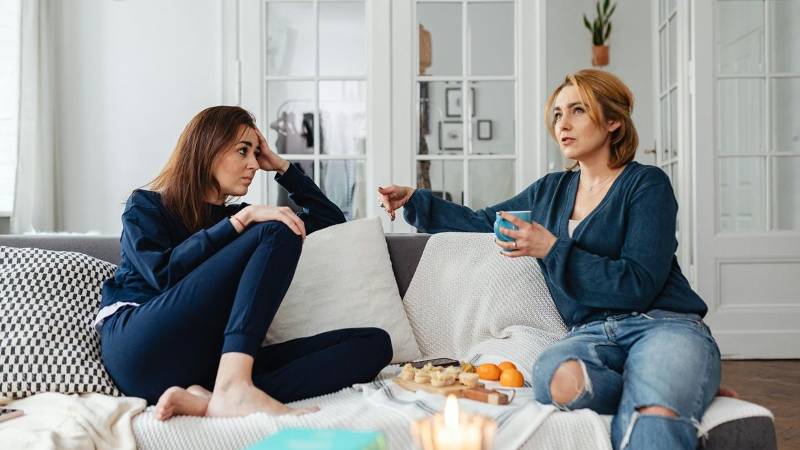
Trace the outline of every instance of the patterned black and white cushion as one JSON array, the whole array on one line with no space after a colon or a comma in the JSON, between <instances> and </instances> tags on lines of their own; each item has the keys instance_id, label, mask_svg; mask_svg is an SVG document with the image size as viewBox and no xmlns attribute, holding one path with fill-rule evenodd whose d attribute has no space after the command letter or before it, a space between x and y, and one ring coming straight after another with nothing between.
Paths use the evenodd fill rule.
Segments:
<instances>
[{"instance_id":1,"label":"patterned black and white cushion","mask_svg":"<svg viewBox=\"0 0 800 450\"><path fill-rule=\"evenodd\" d=\"M19 398L43 392L74 393L99 393L111 395L121 395L100 361L99 338L91 325L99 307L101 284L115 273L116 266L81 253L0 246L0 396Z\"/></svg>"}]
</instances>

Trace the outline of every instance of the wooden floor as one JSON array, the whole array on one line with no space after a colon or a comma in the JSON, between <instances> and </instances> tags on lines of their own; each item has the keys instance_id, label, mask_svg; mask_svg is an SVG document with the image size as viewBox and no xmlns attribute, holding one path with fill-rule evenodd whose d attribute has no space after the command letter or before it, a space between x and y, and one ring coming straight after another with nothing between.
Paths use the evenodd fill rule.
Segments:
<instances>
[{"instance_id":1,"label":"wooden floor","mask_svg":"<svg viewBox=\"0 0 800 450\"><path fill-rule=\"evenodd\" d=\"M761 405L771 410L774 415L778 446L778 450L800 450L800 360L749 360L745 361L722 361L722 385L736 390L741 398Z\"/></svg>"}]
</instances>

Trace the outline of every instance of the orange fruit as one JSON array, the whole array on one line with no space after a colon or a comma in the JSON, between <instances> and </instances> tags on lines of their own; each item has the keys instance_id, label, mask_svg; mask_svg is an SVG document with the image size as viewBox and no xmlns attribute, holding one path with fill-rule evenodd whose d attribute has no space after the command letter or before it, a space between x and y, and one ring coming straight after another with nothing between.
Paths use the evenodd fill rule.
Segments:
<instances>
[{"instance_id":1,"label":"orange fruit","mask_svg":"<svg viewBox=\"0 0 800 450\"><path fill-rule=\"evenodd\" d=\"M509 361L505 361L498 364L498 367L503 371L508 369L512 369L517 370L517 368L514 363L513 363Z\"/></svg>"},{"instance_id":2,"label":"orange fruit","mask_svg":"<svg viewBox=\"0 0 800 450\"><path fill-rule=\"evenodd\" d=\"M483 364L478 367L476 371L478 374L480 379L495 381L499 379L501 375L501 369L497 365L493 364Z\"/></svg>"},{"instance_id":3,"label":"orange fruit","mask_svg":"<svg viewBox=\"0 0 800 450\"><path fill-rule=\"evenodd\" d=\"M515 369L508 369L504 370L500 376L500 383L502 386L513 387L522 387L524 383L524 378L521 372Z\"/></svg>"}]
</instances>

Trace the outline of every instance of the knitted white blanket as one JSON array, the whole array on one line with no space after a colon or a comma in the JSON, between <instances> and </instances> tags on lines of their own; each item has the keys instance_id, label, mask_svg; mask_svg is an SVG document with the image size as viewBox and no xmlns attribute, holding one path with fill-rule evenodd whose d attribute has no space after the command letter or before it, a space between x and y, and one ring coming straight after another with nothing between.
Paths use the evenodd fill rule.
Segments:
<instances>
[{"instance_id":1,"label":"knitted white blanket","mask_svg":"<svg viewBox=\"0 0 800 450\"><path fill-rule=\"evenodd\" d=\"M549 344L555 341L566 331L551 300L538 265L531 258L509 259L500 255L490 235L469 233L446 233L432 236L427 245L406 295L404 303L423 354L454 357L475 362L511 360L519 367L528 382L535 357ZM290 427L367 429L383 431L391 449L411 449L410 423L414 420L441 409L441 403L431 396L405 392L389 380L397 373L397 366L390 366L383 371L375 383L300 402L296 405L317 405L322 409L317 413L299 417L272 417L260 414L233 419L190 418L180 417L161 423L154 420L150 409L135 420L134 425L140 449L161 448L233 449L245 447L280 429ZM573 448L610 449L607 428L595 413L587 412L576 413L569 419L549 420L553 407L538 405L531 401L530 383L527 388L521 389L512 407L493 407L498 411L478 411L493 416L500 425L495 441L497 448L562 448L565 442ZM476 402L462 401L465 408L481 409Z\"/></svg>"},{"instance_id":2,"label":"knitted white blanket","mask_svg":"<svg viewBox=\"0 0 800 450\"><path fill-rule=\"evenodd\" d=\"M320 406L320 412L303 416L285 416L275 417L264 414L254 414L246 417L232 418L176 417L162 423L155 419L153 406L134 418L133 427L139 450L237 450L245 448L284 428L342 428L354 430L378 430L384 434L389 450L406 450L414 448L410 432L411 423L407 415L392 408L388 408L368 399L371 393L349 388L336 393L294 403L291 406ZM578 450L611 450L607 424L596 414L587 409L574 412L550 414L520 448L527 450L561 450L567 448ZM382 373L378 380L386 381L395 375L398 366L391 366ZM500 442L522 442L506 432L506 436L498 436ZM521 429L516 419L512 419L506 428L510 430ZM526 417L524 412L519 418Z\"/></svg>"},{"instance_id":3,"label":"knitted white blanket","mask_svg":"<svg viewBox=\"0 0 800 450\"><path fill-rule=\"evenodd\" d=\"M541 351L566 332L553 304L538 265L532 258L509 259L501 255L489 234L443 233L431 237L404 299L404 303L421 350L426 356L447 356L475 362L509 360L514 362L530 382L533 363ZM397 373L397 366L389 366L381 373L371 389L367 386L346 389L333 394L297 402L293 406L318 405L321 411L310 415L273 417L265 414L256 414L240 418L212 418L178 417L165 422L155 421L152 406L133 420L134 430L139 449L242 449L281 429L291 427L379 430L384 433L389 449L413 449L409 426L418 413L405 411L386 402L386 386L395 386L389 380ZM608 429L611 416L602 417L589 410L550 413L548 408L517 408L516 418L531 418L530 427L519 426L521 421L502 417L511 424L506 429L526 433L528 440L516 439L501 429L497 438L502 447L521 445L523 449L611 449ZM765 409L746 402L718 399L708 410L701 426L701 434L718 424L744 417L770 414ZM431 408L423 395L413 401L423 401L422 409ZM390 394L400 392L392 387Z\"/></svg>"},{"instance_id":4,"label":"knitted white blanket","mask_svg":"<svg viewBox=\"0 0 800 450\"><path fill-rule=\"evenodd\" d=\"M538 264L531 257L509 258L501 255L492 234L460 233L441 233L430 237L403 301L422 354L428 356L446 356L468 361L480 354L501 355L513 362L528 376L535 360L544 349L565 334L566 329L555 307Z\"/></svg>"}]
</instances>

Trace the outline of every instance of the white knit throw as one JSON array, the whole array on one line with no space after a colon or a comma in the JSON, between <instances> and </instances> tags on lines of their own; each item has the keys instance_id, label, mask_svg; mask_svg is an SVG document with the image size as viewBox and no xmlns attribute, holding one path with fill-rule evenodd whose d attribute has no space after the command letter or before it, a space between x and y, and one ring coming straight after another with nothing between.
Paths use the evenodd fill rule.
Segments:
<instances>
[{"instance_id":1,"label":"white knit throw","mask_svg":"<svg viewBox=\"0 0 800 450\"><path fill-rule=\"evenodd\" d=\"M538 265L532 258L510 258L500 255L491 234L444 233L431 236L403 301L422 353L429 356L445 356L478 362L506 359L514 362L529 381L534 360L543 349L565 333L565 328L553 304ZM389 449L413 449L410 432L410 415L382 405L373 398L376 391L360 388L350 388L328 395L296 402L292 406L320 405L320 412L303 416L272 416L257 414L239 418L214 418L178 417L165 422L155 420L152 406L136 417L133 423L139 449L240 449L253 444L282 428L294 427L380 430L385 435ZM589 410L550 413L537 428L533 423L522 449L579 449L606 450L611 448L608 431L610 416L602 417ZM718 424L743 417L769 414L767 410L742 401L721 402L718 398L708 411L701 427L701 434ZM378 385L387 383L397 374L398 366L389 366L380 374ZM515 441L499 435L498 443Z\"/></svg>"},{"instance_id":2,"label":"white knit throw","mask_svg":"<svg viewBox=\"0 0 800 450\"><path fill-rule=\"evenodd\" d=\"M469 361L480 355L501 355L514 362L530 382L530 373L536 358L547 347L565 334L566 329L555 307L539 266L533 257L511 258L500 254L501 250L494 242L494 234L458 233L440 233L430 238L404 298L404 304L421 351L425 356L445 356Z\"/></svg>"}]
</instances>

